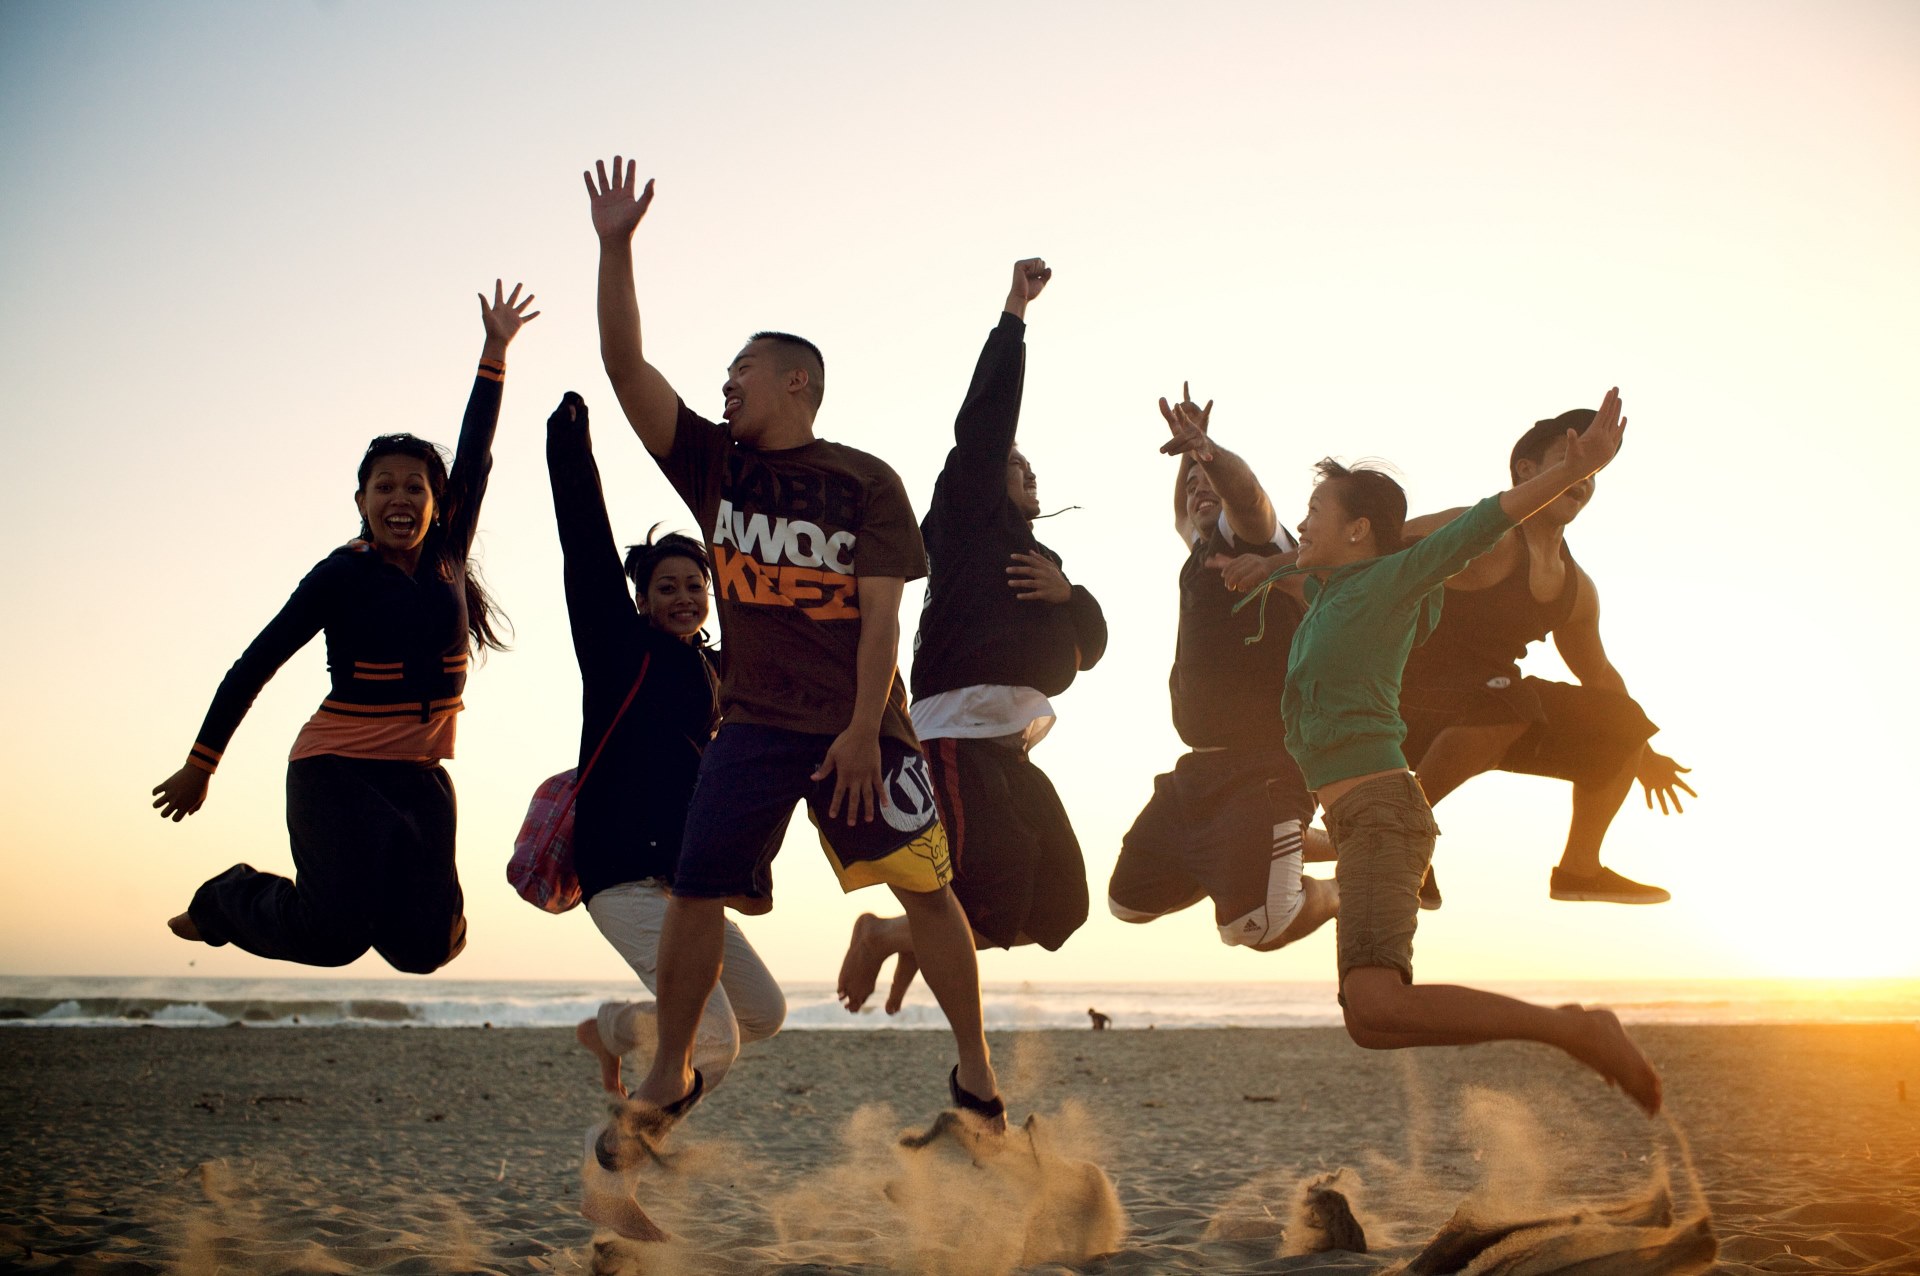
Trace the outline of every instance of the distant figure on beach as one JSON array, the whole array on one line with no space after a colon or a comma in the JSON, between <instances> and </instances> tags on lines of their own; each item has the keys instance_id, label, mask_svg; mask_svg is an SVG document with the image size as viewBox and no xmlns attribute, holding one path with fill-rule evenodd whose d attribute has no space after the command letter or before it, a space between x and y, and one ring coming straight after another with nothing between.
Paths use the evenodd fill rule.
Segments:
<instances>
[{"instance_id":1,"label":"distant figure on beach","mask_svg":"<svg viewBox=\"0 0 1920 1276\"><path fill-rule=\"evenodd\" d=\"M1467 987L1413 984L1412 949L1422 883L1439 829L1400 748L1406 732L1398 714L1400 683L1409 650L1433 630L1445 580L1497 545L1512 528L1608 463L1617 454L1625 430L1617 391L1611 390L1584 431L1567 430L1561 458L1504 492L1487 498L1409 547L1404 545L1405 495L1397 482L1380 470L1321 461L1293 563L1248 556L1218 562L1228 587L1259 590L1262 607L1279 603L1274 587L1304 574L1306 610L1291 644L1282 710L1287 745L1326 813L1340 890L1337 945L1341 1000L1349 1035L1361 1047L1379 1049L1530 1039L1559 1047L1625 1090L1650 1115L1662 1106L1659 1076L1610 1011L1572 1006L1547 1008Z\"/></svg>"},{"instance_id":2,"label":"distant figure on beach","mask_svg":"<svg viewBox=\"0 0 1920 1276\"><path fill-rule=\"evenodd\" d=\"M1594 481L1590 476L1556 497L1448 581L1440 620L1427 642L1414 648L1406 666L1400 709L1408 730L1405 750L1429 802L1435 805L1472 776L1492 769L1562 779L1572 783L1572 818L1562 857L1550 876L1552 899L1653 905L1670 899L1668 891L1624 877L1599 863L1602 840L1636 778L1644 788L1648 809L1681 812L1680 791L1693 796L1682 767L1647 744L1656 728L1631 695L1600 641L1598 591L1565 544L1565 529L1593 499ZM1562 461L1568 432L1591 425L1594 411L1580 408L1534 424L1515 444L1510 455L1510 478L1517 484ZM1519 664L1529 645L1550 635L1577 685L1522 676ZM1457 509L1408 521L1408 539L1423 537L1466 511Z\"/></svg>"},{"instance_id":3,"label":"distant figure on beach","mask_svg":"<svg viewBox=\"0 0 1920 1276\"><path fill-rule=\"evenodd\" d=\"M891 467L867 453L817 438L813 426L823 393L824 365L817 347L788 333L758 332L732 360L722 387L725 425L695 415L643 353L630 242L653 198L652 182L636 189L633 164L617 158L585 176L600 251L598 310L603 363L628 421L708 537L727 652L721 687L722 725L702 759L660 942L658 1050L635 1098L670 1121L698 1100L704 1082L691 1063L696 1026L723 964L725 906L760 914L772 908L772 865L796 803L806 802L843 890L885 883L905 908L921 969L952 1027L960 1057L948 1084L956 1103L1002 1129L1005 1115L982 1024L975 949L966 916L949 888L951 865L924 762L908 718L897 669L898 612L905 581L925 572L925 551L903 486Z\"/></svg>"},{"instance_id":4,"label":"distant figure on beach","mask_svg":"<svg viewBox=\"0 0 1920 1276\"><path fill-rule=\"evenodd\" d=\"M1096 1031L1103 1031L1108 1029L1111 1025L1112 1020L1109 1016L1098 1011L1090 1006L1087 1012L1091 1022L1091 1028Z\"/></svg>"},{"instance_id":5,"label":"distant figure on beach","mask_svg":"<svg viewBox=\"0 0 1920 1276\"><path fill-rule=\"evenodd\" d=\"M710 565L703 544L672 533L627 548L624 561L616 546L591 445L587 404L570 391L547 422L546 454L563 560L563 579L572 639L582 678L582 718L572 848L583 903L596 926L651 992L657 992L658 945L698 764L719 718L712 652L702 644L709 611ZM779 986L737 924L725 920L722 978L707 999L694 1056L710 1087L719 1083L745 1043L772 1037L783 1023L787 1006ZM609 1002L577 1028L577 1038L599 1060L603 1088L622 1096L621 1056L652 1043L654 1003Z\"/></svg>"},{"instance_id":6,"label":"distant figure on beach","mask_svg":"<svg viewBox=\"0 0 1920 1276\"><path fill-rule=\"evenodd\" d=\"M1218 934L1223 944L1270 952L1310 934L1335 914L1338 896L1334 883L1301 874L1311 849L1303 838L1315 806L1298 767L1281 742L1279 724L1288 645L1301 614L1301 604L1284 593L1269 600L1266 641L1251 644L1258 616L1234 610L1237 599L1223 585L1219 562L1242 555L1272 556L1292 552L1294 542L1279 524L1268 495L1246 462L1210 435L1211 402L1198 408L1184 391L1180 404L1159 403L1170 432L1159 451L1180 457L1174 493L1174 529L1189 553L1178 577L1179 621L1169 685L1174 725L1188 749L1169 773L1155 777L1153 796L1126 834L1108 886L1109 910L1123 922L1145 923L1211 899Z\"/></svg>"},{"instance_id":7,"label":"distant figure on beach","mask_svg":"<svg viewBox=\"0 0 1920 1276\"><path fill-rule=\"evenodd\" d=\"M370 442L358 471L359 539L322 559L224 677L184 766L153 789L161 816L177 821L199 810L226 745L264 684L317 633L325 631L332 690L296 738L288 768L287 820L296 875L292 880L239 863L203 885L168 927L181 938L217 946L231 943L261 957L318 966L345 966L371 948L400 972L427 974L451 961L465 945L464 900L455 867L455 793L440 760L453 757L456 721L472 646L502 648L493 626L497 615L469 560L502 396L506 348L523 325L538 315L518 286L506 297L498 280L493 300L480 299L485 341L450 472L436 446L411 434L381 435Z\"/></svg>"},{"instance_id":8,"label":"distant figure on beach","mask_svg":"<svg viewBox=\"0 0 1920 1276\"><path fill-rule=\"evenodd\" d=\"M1025 314L1053 275L1043 259L1017 261L1002 313L982 349L921 529L931 568L913 650L911 723L922 744L955 869L952 889L965 911L978 949L1034 944L1055 951L1087 920L1088 904L1084 859L1068 815L1050 780L1030 759L1056 719L1049 697L1063 692L1104 654L1108 630L1099 603L1086 589L1067 580L1059 556L1036 539L1032 525L1040 513L1037 480L1015 440L1023 394ZM838 996L849 1012L858 1011L872 993L886 958L898 956L885 1011L896 1014L918 968L908 918L860 915L839 975Z\"/></svg>"}]
</instances>

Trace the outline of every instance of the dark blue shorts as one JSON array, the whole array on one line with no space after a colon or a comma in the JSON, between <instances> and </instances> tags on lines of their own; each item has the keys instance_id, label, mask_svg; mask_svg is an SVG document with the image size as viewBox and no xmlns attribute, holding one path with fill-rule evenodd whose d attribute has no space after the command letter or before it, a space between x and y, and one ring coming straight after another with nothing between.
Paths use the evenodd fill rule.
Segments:
<instances>
[{"instance_id":1,"label":"dark blue shorts","mask_svg":"<svg viewBox=\"0 0 1920 1276\"><path fill-rule=\"evenodd\" d=\"M938 891L952 879L946 832L939 820L925 760L917 750L899 740L881 737L882 801L873 820L848 825L844 802L839 818L827 818L835 781L810 779L836 737L796 732L758 724L725 724L705 751L689 806L681 852L671 889L678 896L730 899L741 912L760 913L772 908L771 864L782 844L795 803L805 801L827 856L845 892L880 883L919 893Z\"/></svg>"}]
</instances>

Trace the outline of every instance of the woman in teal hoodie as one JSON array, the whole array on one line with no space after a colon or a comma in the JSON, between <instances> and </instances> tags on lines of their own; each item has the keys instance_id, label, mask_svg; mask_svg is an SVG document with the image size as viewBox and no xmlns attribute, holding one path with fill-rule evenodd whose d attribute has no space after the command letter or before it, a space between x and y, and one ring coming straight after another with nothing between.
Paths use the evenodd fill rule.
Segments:
<instances>
[{"instance_id":1,"label":"woman in teal hoodie","mask_svg":"<svg viewBox=\"0 0 1920 1276\"><path fill-rule=\"evenodd\" d=\"M1420 887L1438 832L1428 804L1400 749L1406 731L1398 712L1400 681L1408 653L1438 622L1445 579L1491 548L1506 531L1614 459L1625 432L1617 389L1609 391L1594 422L1583 432L1570 431L1563 461L1478 504L1431 535L1403 549L1404 492L1386 473L1324 461L1300 531L1297 559L1274 570L1273 561L1246 557L1222 564L1228 587L1261 589L1297 577L1309 606L1293 640L1282 706L1286 743L1322 808L1338 860L1338 960L1344 1021L1354 1042L1371 1050L1526 1039L1557 1046L1622 1088L1651 1115L1661 1107L1660 1078L1609 1010L1572 1007L1546 1008L1469 987L1412 983L1412 946Z\"/></svg>"}]
</instances>

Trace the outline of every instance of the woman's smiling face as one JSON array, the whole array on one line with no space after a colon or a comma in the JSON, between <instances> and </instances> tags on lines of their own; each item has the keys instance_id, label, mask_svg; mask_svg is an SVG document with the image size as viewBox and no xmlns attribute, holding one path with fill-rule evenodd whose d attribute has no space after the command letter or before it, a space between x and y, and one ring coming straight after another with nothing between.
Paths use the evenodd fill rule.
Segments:
<instances>
[{"instance_id":1,"label":"woman's smiling face","mask_svg":"<svg viewBox=\"0 0 1920 1276\"><path fill-rule=\"evenodd\" d=\"M431 528L436 513L426 461L397 453L378 456L371 462L365 486L355 494L355 503L368 529L369 539L376 550L387 556L404 556L417 552Z\"/></svg>"},{"instance_id":2,"label":"woman's smiling face","mask_svg":"<svg viewBox=\"0 0 1920 1276\"><path fill-rule=\"evenodd\" d=\"M680 638L690 638L699 632L706 622L709 610L709 596L706 577L695 560L682 556L668 556L655 565L640 603L650 623L656 628Z\"/></svg>"}]
</instances>

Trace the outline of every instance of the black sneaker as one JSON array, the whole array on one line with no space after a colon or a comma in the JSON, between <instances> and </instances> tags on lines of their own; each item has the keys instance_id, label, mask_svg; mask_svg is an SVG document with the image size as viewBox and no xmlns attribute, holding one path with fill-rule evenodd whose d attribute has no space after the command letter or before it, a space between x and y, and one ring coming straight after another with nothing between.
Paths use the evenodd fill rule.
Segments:
<instances>
[{"instance_id":1,"label":"black sneaker","mask_svg":"<svg viewBox=\"0 0 1920 1276\"><path fill-rule=\"evenodd\" d=\"M1671 894L1663 888L1634 881L1604 867L1591 875L1577 875L1557 867L1551 871L1550 895L1553 900L1573 902L1603 902L1634 905L1658 904L1671 900Z\"/></svg>"}]
</instances>

